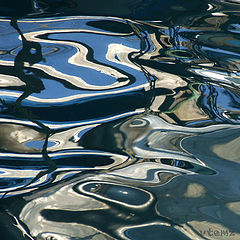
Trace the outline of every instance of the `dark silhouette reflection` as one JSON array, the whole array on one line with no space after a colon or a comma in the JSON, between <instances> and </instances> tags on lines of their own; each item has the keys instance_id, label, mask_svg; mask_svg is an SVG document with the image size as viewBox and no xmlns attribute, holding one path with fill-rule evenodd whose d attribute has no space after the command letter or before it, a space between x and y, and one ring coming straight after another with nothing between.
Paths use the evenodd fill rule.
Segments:
<instances>
[{"instance_id":1,"label":"dark silhouette reflection","mask_svg":"<svg viewBox=\"0 0 240 240\"><path fill-rule=\"evenodd\" d=\"M50 129L42 123L40 121L36 120L34 115L23 107L21 105L22 101L33 93L38 93L45 89L43 84L40 78L36 76L32 73L27 71L24 64L28 63L31 66L43 60L41 46L39 43L28 41L24 36L24 35L19 28L17 23L17 19L13 18L11 20L11 26L18 32L21 37L22 43L22 48L15 57L14 64L15 71L18 73L18 78L25 83L25 89L21 96L18 98L14 104L9 106L5 101L1 100L2 104L11 109L14 116L16 113L23 118L29 120L34 123L38 125L40 128L39 132L45 135L45 140L42 149L42 154L44 159L49 166L47 170L39 172L31 181L24 186L17 190L22 190L22 188L25 188L33 183L43 176L55 170L56 166L49 156L47 150L49 137L52 133L51 129ZM6 192L4 196L9 193L10 192Z\"/></svg>"},{"instance_id":2,"label":"dark silhouette reflection","mask_svg":"<svg viewBox=\"0 0 240 240\"><path fill-rule=\"evenodd\" d=\"M24 69L24 63L28 63L31 66L43 60L41 46L39 43L26 40L23 33L22 33L17 24L17 20L12 18L11 22L11 26L16 29L20 36L21 36L22 44L22 48L18 53L15 58L14 63L15 70L19 73L18 74L19 79L23 81L26 85L26 87L24 92L18 99L17 98L16 105L21 105L22 100L26 98L33 93L38 93L45 89L43 84L40 78L34 75L34 73L29 72Z\"/></svg>"}]
</instances>

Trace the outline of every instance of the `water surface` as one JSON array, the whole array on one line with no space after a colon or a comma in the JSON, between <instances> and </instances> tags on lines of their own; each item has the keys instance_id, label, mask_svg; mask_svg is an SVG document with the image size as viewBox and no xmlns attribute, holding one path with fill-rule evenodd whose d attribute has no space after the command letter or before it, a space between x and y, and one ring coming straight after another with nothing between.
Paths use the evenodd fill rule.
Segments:
<instances>
[{"instance_id":1,"label":"water surface","mask_svg":"<svg viewBox=\"0 0 240 240\"><path fill-rule=\"evenodd\" d=\"M105 8L92 1L87 5L77 1L62 5L56 1L42 1L33 9L25 7L25 15L19 16L16 5L0 7L0 127L0 229L5 239L67 240L90 239L96 240L119 239L147 240L230 239L240 239L240 186L239 182L240 98L239 86L240 82L240 8L239 1L197 1L190 3L186 1L143 1L120 2L118 8L110 2L105 3ZM91 3L97 8L89 7Z\"/></svg>"}]
</instances>

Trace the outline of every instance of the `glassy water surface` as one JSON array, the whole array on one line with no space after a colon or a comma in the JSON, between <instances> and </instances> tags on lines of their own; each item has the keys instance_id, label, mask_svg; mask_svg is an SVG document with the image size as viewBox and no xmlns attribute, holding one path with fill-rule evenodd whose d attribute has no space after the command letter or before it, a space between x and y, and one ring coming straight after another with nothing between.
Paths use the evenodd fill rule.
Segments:
<instances>
[{"instance_id":1,"label":"glassy water surface","mask_svg":"<svg viewBox=\"0 0 240 240\"><path fill-rule=\"evenodd\" d=\"M6 3L0 10L2 16L0 20L0 213L0 229L4 239L68 240L89 239L96 240L125 239L141 240L240 239L240 183L239 179L240 105L240 4L239 0L205 1L123 1L117 6L107 0L103 5L91 0L88 4L75 1L45 1L34 4L22 17L17 13L17 9Z\"/></svg>"}]
</instances>

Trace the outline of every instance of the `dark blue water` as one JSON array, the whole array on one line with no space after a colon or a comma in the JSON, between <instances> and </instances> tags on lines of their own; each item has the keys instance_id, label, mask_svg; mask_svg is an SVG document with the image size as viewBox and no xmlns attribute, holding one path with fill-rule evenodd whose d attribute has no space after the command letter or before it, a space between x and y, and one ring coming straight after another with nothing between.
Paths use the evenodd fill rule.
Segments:
<instances>
[{"instance_id":1,"label":"dark blue water","mask_svg":"<svg viewBox=\"0 0 240 240\"><path fill-rule=\"evenodd\" d=\"M37 1L0 1L0 95L0 239L18 240L76 240L85 239L100 240L121 239L144 240L165 240L240 239L240 147L240 0L192 1L164 0L80 1L47 0Z\"/></svg>"}]
</instances>

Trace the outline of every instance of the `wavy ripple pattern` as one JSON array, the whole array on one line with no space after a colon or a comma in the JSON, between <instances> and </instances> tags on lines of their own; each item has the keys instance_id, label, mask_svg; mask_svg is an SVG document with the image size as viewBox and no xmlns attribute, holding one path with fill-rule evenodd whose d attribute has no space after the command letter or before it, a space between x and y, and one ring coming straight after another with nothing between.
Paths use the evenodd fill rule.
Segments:
<instances>
[{"instance_id":1,"label":"wavy ripple pattern","mask_svg":"<svg viewBox=\"0 0 240 240\"><path fill-rule=\"evenodd\" d=\"M203 5L200 12L191 12L195 5L190 6L191 14L181 15L188 5L183 1L182 5L175 5L165 11L176 12L180 15L172 20L165 15L165 20L146 20L139 3L131 7L135 17L128 19L121 17L65 16L13 19L0 18L0 222L7 239L65 240L90 239L132 239L137 240L174 239L240 239L239 221L240 209L239 161L240 119L240 85L239 16L239 3L235 1L221 1L225 3ZM147 1L146 9L158 7L153 1ZM38 11L45 7L38 5Z\"/></svg>"}]
</instances>

